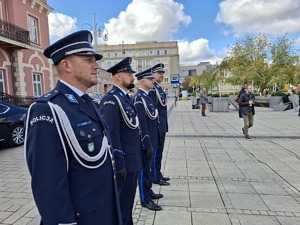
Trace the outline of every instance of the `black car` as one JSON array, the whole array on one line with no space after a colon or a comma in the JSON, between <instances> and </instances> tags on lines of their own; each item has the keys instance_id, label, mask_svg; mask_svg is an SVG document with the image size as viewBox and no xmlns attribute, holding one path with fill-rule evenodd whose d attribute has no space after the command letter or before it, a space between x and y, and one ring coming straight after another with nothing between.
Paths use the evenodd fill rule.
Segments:
<instances>
[{"instance_id":1,"label":"black car","mask_svg":"<svg viewBox=\"0 0 300 225\"><path fill-rule=\"evenodd\" d=\"M24 131L23 126L25 121L24 121L26 114L28 110L27 108L18 107L18 106L10 104L9 103L0 101L0 143L4 142L9 144L7 145L12 146L18 146L23 144L24 142Z\"/></svg>"}]
</instances>

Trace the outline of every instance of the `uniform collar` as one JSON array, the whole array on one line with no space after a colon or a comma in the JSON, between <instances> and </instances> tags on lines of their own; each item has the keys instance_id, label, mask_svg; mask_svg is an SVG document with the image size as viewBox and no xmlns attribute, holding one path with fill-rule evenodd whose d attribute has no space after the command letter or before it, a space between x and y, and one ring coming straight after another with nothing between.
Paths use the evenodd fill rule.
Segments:
<instances>
[{"instance_id":1,"label":"uniform collar","mask_svg":"<svg viewBox=\"0 0 300 225\"><path fill-rule=\"evenodd\" d=\"M60 82L64 84L72 90L79 96L81 97L84 93L85 92L83 92L77 88L75 87L63 80L59 80Z\"/></svg>"},{"instance_id":2,"label":"uniform collar","mask_svg":"<svg viewBox=\"0 0 300 225\"><path fill-rule=\"evenodd\" d=\"M129 92L125 90L118 86L119 85L114 84L114 86L115 86L121 90L125 96L129 93Z\"/></svg>"},{"instance_id":3,"label":"uniform collar","mask_svg":"<svg viewBox=\"0 0 300 225\"><path fill-rule=\"evenodd\" d=\"M148 95L149 92L141 88L139 88L140 90L144 92Z\"/></svg>"}]
</instances>

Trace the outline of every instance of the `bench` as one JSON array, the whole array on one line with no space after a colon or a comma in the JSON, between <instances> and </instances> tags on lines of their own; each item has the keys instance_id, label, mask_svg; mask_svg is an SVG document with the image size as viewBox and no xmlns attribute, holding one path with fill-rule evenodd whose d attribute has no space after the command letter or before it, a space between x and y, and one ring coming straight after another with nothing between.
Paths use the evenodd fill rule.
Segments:
<instances>
[{"instance_id":1,"label":"bench","mask_svg":"<svg viewBox=\"0 0 300 225\"><path fill-rule=\"evenodd\" d=\"M269 107L269 105L270 99L265 97L256 97L255 100L255 104L256 106L265 107Z\"/></svg>"}]
</instances>

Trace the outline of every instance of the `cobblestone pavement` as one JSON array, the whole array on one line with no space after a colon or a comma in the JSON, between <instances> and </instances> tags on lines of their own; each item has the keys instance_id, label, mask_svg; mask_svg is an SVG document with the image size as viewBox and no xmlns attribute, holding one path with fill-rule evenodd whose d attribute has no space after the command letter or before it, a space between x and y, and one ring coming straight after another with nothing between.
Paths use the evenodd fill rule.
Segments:
<instances>
[{"instance_id":1,"label":"cobblestone pavement","mask_svg":"<svg viewBox=\"0 0 300 225\"><path fill-rule=\"evenodd\" d=\"M155 191L165 195L157 202L164 210L157 212L153 212L141 207L137 193L133 216L135 225L276 225L300 225L300 135L299 122L300 118L295 111L277 112L267 108L256 108L255 125L249 131L252 140L246 140L242 134L243 120L239 119L236 111L222 112L208 112L206 117L200 117L200 110L192 109L190 101L179 101L170 113L169 122L169 131L166 140L163 164L164 175L171 177L170 186L152 185ZM32 199L29 176L24 162L23 147L9 148L2 146L0 150L0 224L11 225L38 225L38 213Z\"/></svg>"}]
</instances>

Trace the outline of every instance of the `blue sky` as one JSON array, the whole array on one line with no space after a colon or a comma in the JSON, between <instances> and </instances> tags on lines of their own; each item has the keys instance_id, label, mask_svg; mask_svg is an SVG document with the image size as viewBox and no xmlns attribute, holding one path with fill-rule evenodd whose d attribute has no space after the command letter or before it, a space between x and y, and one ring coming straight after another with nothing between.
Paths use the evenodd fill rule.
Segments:
<instances>
[{"instance_id":1,"label":"blue sky","mask_svg":"<svg viewBox=\"0 0 300 225\"><path fill-rule=\"evenodd\" d=\"M153 40L162 41L177 40L179 46L180 64L194 64L204 61L209 61L213 62L218 61L225 57L229 46L234 44L236 38L245 33L254 34L263 33L272 37L280 36L287 32L289 38L299 38L300 30L300 0L179 0L92 0L65 0L63 1L51 0L46 1L54 10L49 14L50 36L52 42L74 31L82 29L91 29L86 23L93 25L93 15L95 12L98 25L105 26L109 32L110 37L107 44L133 43L137 41L148 41Z\"/></svg>"}]
</instances>

